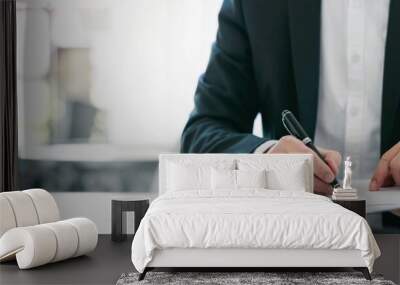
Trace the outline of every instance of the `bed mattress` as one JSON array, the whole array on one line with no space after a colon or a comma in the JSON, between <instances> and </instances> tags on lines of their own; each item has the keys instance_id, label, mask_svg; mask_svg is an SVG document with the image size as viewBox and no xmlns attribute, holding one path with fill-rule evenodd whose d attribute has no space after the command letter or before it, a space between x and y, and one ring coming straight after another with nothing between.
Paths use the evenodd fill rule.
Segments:
<instances>
[{"instance_id":1,"label":"bed mattress","mask_svg":"<svg viewBox=\"0 0 400 285\"><path fill-rule=\"evenodd\" d=\"M214 193L210 193L195 191L182 191L163 194L153 202L137 230L132 246L132 261L138 272L143 272L144 268L152 261L156 250L171 249L175 248L184 249L308 249L359 250L366 266L371 272L375 259L381 254L367 222L360 216L332 202L329 198L306 192L248 189L248 190Z\"/></svg>"}]
</instances>

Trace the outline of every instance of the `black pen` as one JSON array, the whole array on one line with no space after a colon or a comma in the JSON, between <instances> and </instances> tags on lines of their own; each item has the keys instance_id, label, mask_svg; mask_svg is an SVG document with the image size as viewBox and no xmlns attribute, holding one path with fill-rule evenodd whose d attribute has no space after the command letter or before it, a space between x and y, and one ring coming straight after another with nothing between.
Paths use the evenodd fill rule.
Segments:
<instances>
[{"instance_id":1,"label":"black pen","mask_svg":"<svg viewBox=\"0 0 400 285\"><path fill-rule=\"evenodd\" d=\"M311 139L300 124L293 114L293 113L288 110L284 110L282 113L282 122L284 126L290 135L292 135L303 142L304 144L316 153L321 160L327 164L326 160L324 158L318 150L314 145ZM335 177L334 180L329 184L334 188L340 187L340 185Z\"/></svg>"}]
</instances>

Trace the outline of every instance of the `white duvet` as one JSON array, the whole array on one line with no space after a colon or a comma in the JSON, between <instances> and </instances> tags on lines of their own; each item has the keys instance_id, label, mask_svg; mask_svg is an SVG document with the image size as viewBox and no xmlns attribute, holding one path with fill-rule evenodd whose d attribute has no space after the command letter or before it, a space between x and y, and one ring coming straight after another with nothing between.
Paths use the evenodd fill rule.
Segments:
<instances>
[{"instance_id":1,"label":"white duvet","mask_svg":"<svg viewBox=\"0 0 400 285\"><path fill-rule=\"evenodd\" d=\"M193 191L184 191L168 193L157 198L151 205L139 227L132 244L132 261L137 270L141 273L152 258L155 249L175 248L242 248L329 249L359 249L367 267L372 271L374 260L381 254L366 220L354 213L339 206L326 197L304 192L268 190L244 190L215 194Z\"/></svg>"}]
</instances>

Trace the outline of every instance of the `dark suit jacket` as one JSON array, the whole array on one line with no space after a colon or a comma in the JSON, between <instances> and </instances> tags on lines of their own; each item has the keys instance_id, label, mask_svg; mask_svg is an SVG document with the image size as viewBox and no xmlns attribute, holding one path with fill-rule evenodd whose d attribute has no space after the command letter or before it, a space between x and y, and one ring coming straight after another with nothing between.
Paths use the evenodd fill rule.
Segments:
<instances>
[{"instance_id":1,"label":"dark suit jacket","mask_svg":"<svg viewBox=\"0 0 400 285\"><path fill-rule=\"evenodd\" d=\"M266 140L277 139L286 134L281 122L281 112L285 109L292 110L313 138L315 131L319 82L321 0L225 0L219 15L219 28L206 71L199 80L195 96L195 107L184 129L181 144L181 152L212 153L249 153ZM390 8L385 59L381 128L381 152L385 151L400 140L400 1L393 0ZM264 138L260 138L251 134L254 120L259 112L262 116ZM343 114L332 114L332 116L340 116Z\"/></svg>"}]
</instances>

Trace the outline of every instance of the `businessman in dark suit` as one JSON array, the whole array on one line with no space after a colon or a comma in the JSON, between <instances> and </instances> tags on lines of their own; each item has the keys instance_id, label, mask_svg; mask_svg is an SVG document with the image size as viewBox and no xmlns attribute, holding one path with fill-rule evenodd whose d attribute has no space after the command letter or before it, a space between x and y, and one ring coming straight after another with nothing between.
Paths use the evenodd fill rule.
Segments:
<instances>
[{"instance_id":1,"label":"businessman in dark suit","mask_svg":"<svg viewBox=\"0 0 400 285\"><path fill-rule=\"evenodd\" d=\"M312 152L296 139L287 135L281 123L281 110L288 109L294 113L322 151L328 162L328 166L315 156L315 190L322 194L330 194L332 190L328 184L337 173L341 159L339 152L352 156L356 169L354 177L371 178L370 190L378 190L381 186L400 185L400 1L331 0L225 0L219 15L219 26L216 41L213 46L207 69L199 80L195 96L195 107L183 131L181 152L210 153L293 153ZM261 114L263 127L263 138L252 134L253 123L257 114Z\"/></svg>"}]
</instances>

